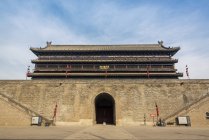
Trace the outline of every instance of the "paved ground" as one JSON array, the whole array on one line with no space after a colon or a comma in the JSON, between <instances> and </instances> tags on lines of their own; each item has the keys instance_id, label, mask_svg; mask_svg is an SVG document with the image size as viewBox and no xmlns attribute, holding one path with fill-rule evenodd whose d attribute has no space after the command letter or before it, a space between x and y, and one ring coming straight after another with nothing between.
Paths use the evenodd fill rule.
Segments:
<instances>
[{"instance_id":1,"label":"paved ground","mask_svg":"<svg viewBox=\"0 0 209 140\"><path fill-rule=\"evenodd\" d=\"M107 126L99 125L94 125L96 126L83 127L79 126L75 126L61 127L60 126L42 127L35 126L29 127L0 127L0 139L121 139L119 140L126 139L152 140L156 139L159 140L209 140L209 127L207 128L202 128L180 127L126 127L122 127L106 125Z\"/></svg>"}]
</instances>

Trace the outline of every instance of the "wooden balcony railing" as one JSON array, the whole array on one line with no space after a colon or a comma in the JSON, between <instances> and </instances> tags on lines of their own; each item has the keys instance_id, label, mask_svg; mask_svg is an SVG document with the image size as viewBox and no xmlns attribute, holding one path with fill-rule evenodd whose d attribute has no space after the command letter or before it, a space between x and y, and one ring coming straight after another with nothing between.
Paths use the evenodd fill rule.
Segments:
<instances>
[{"instance_id":1,"label":"wooden balcony railing","mask_svg":"<svg viewBox=\"0 0 209 140\"><path fill-rule=\"evenodd\" d=\"M125 61L123 62L130 61L140 61L144 62L149 61L177 61L177 59L175 59L168 57L124 57L126 56L122 57L89 57L91 56L87 57L81 57L77 56L79 57L40 57L37 59L31 61L34 62L51 62L49 61L54 62L52 61L59 62L63 61L65 62L69 61L67 62L73 61L71 62L76 61Z\"/></svg>"},{"instance_id":2,"label":"wooden balcony railing","mask_svg":"<svg viewBox=\"0 0 209 140\"><path fill-rule=\"evenodd\" d=\"M110 68L106 69L90 68L67 68L69 69L65 68L35 68L34 72L35 71L70 71L68 72L73 71L93 71L91 72L96 71L159 71L157 72L163 71L167 71L171 72L172 71L176 71L176 69L170 68L148 68L150 69L144 68Z\"/></svg>"}]
</instances>

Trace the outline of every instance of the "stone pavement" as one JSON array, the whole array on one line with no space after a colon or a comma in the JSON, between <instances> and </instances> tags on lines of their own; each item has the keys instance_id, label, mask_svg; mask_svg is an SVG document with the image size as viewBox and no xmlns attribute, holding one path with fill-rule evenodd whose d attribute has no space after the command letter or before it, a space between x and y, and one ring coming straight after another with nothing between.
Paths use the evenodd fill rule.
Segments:
<instances>
[{"instance_id":1,"label":"stone pavement","mask_svg":"<svg viewBox=\"0 0 209 140\"><path fill-rule=\"evenodd\" d=\"M68 139L98 139L136 139L136 137L121 127L119 127L108 125L105 126L101 125L94 125L96 126L89 127L79 132L69 136L64 139Z\"/></svg>"},{"instance_id":2,"label":"stone pavement","mask_svg":"<svg viewBox=\"0 0 209 140\"><path fill-rule=\"evenodd\" d=\"M0 127L0 139L52 139L56 140L77 139L118 139L123 140L123 139L127 140L131 139L144 140L155 140L153 139L161 140L165 140L163 139L170 140L209 140L209 127L205 128L182 127L157 127L131 126L123 127L107 125L96 125L92 126L68 126L66 127L62 126L40 127L36 126L26 127Z\"/></svg>"}]
</instances>

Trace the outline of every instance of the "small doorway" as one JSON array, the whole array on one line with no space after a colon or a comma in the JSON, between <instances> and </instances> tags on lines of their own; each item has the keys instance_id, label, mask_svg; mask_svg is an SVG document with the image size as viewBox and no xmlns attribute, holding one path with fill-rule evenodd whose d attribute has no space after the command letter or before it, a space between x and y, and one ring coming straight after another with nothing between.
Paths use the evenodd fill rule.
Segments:
<instances>
[{"instance_id":1,"label":"small doorway","mask_svg":"<svg viewBox=\"0 0 209 140\"><path fill-rule=\"evenodd\" d=\"M115 124L115 102L112 96L106 93L102 93L98 95L97 96L95 99L95 108L96 114L95 112L96 116L96 124L100 124L104 123L109 124Z\"/></svg>"}]
</instances>

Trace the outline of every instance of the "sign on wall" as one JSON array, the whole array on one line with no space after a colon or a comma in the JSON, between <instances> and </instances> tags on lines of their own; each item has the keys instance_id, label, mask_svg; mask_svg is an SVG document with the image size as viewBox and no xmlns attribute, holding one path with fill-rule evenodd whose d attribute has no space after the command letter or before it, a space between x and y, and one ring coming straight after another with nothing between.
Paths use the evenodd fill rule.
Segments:
<instances>
[{"instance_id":1,"label":"sign on wall","mask_svg":"<svg viewBox=\"0 0 209 140\"><path fill-rule=\"evenodd\" d=\"M109 66L107 65L103 66L99 66L99 69L109 69Z\"/></svg>"},{"instance_id":2,"label":"sign on wall","mask_svg":"<svg viewBox=\"0 0 209 140\"><path fill-rule=\"evenodd\" d=\"M178 123L181 125L187 125L188 124L187 119L187 117L178 117Z\"/></svg>"}]
</instances>

